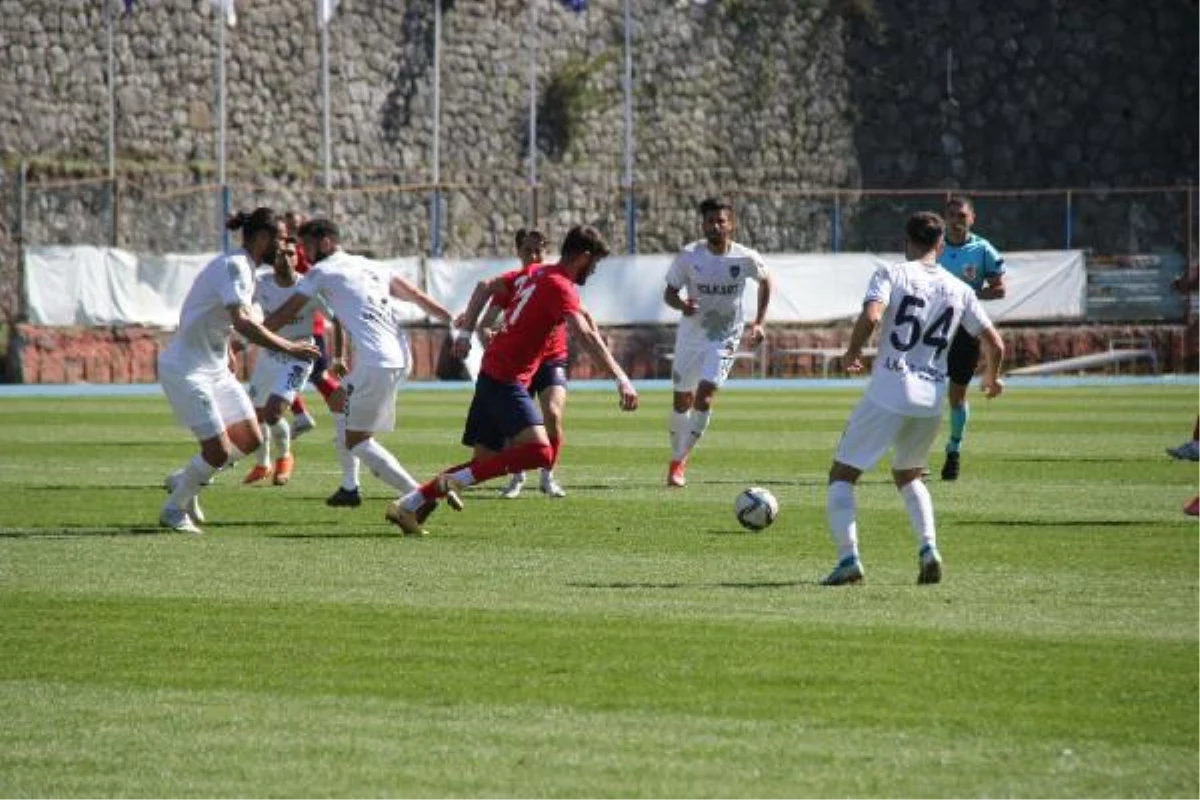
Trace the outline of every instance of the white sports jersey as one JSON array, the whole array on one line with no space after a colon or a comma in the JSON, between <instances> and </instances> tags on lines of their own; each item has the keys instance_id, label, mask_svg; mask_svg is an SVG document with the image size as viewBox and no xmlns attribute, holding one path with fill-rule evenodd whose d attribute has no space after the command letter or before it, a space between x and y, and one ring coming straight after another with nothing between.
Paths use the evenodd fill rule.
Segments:
<instances>
[{"instance_id":1,"label":"white sports jersey","mask_svg":"<svg viewBox=\"0 0 1200 800\"><path fill-rule=\"evenodd\" d=\"M880 301L886 305L870 382L865 394L879 405L897 413L914 416L939 416L947 387L947 357L950 343L960 325L974 337L991 324L970 286L938 266L909 261L879 268L871 279L864 302Z\"/></svg>"},{"instance_id":2,"label":"white sports jersey","mask_svg":"<svg viewBox=\"0 0 1200 800\"><path fill-rule=\"evenodd\" d=\"M350 335L353 349L354 366L372 366L394 368L409 368L411 363L410 346L398 312L399 301L390 294L391 271L374 261L339 250L313 265L295 289L307 297L319 296L338 319Z\"/></svg>"},{"instance_id":3,"label":"white sports jersey","mask_svg":"<svg viewBox=\"0 0 1200 800\"><path fill-rule=\"evenodd\" d=\"M701 240L688 245L677 255L667 273L666 282L671 287L685 292L687 298L697 300L699 304L695 315L680 318L675 344L708 342L714 345L735 348L741 336L744 323L743 296L746 278L763 281L769 272L759 252L732 242L727 254L721 255L711 252L706 241Z\"/></svg>"},{"instance_id":4,"label":"white sports jersey","mask_svg":"<svg viewBox=\"0 0 1200 800\"><path fill-rule=\"evenodd\" d=\"M232 328L228 308L236 306L251 306L254 285L254 264L245 250L239 249L231 253L219 255L205 266L197 276L182 305L178 330L159 358L161 362L184 372L201 371L227 371L228 345Z\"/></svg>"},{"instance_id":5,"label":"white sports jersey","mask_svg":"<svg viewBox=\"0 0 1200 800\"><path fill-rule=\"evenodd\" d=\"M297 282L287 287L280 286L276 280L273 269L265 269L258 274L253 297L262 309L265 316L269 316L294 294L297 292L301 276L297 276ZM323 308L323 302L318 298L311 298L309 302L291 319L276 331L281 337L294 341L302 341L310 344L314 342L313 331L313 322L316 311Z\"/></svg>"}]
</instances>

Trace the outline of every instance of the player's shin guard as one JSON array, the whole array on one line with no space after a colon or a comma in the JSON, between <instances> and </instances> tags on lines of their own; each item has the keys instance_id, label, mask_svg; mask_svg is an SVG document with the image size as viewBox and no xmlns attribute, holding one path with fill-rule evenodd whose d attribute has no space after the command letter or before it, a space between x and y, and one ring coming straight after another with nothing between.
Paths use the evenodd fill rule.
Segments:
<instances>
[{"instance_id":1,"label":"player's shin guard","mask_svg":"<svg viewBox=\"0 0 1200 800\"><path fill-rule=\"evenodd\" d=\"M409 492L419 486L414 478L406 471L389 451L373 439L367 439L351 449L351 453L359 458L377 477L402 494Z\"/></svg>"},{"instance_id":2,"label":"player's shin guard","mask_svg":"<svg viewBox=\"0 0 1200 800\"><path fill-rule=\"evenodd\" d=\"M839 561L847 557L858 555L858 548L856 522L856 503L853 484L843 481L836 481L829 484L827 491L827 517L832 541L837 548Z\"/></svg>"},{"instance_id":3,"label":"player's shin guard","mask_svg":"<svg viewBox=\"0 0 1200 800\"><path fill-rule=\"evenodd\" d=\"M900 489L900 493L904 502L914 534L915 540L919 551L928 545L936 546L936 536L933 506L931 496L923 481L918 479L910 482Z\"/></svg>"}]
</instances>

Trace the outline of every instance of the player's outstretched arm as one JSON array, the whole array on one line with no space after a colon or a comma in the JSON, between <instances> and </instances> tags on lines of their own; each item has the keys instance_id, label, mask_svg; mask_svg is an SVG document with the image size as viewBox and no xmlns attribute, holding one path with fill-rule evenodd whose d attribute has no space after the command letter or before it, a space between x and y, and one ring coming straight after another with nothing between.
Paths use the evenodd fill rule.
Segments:
<instances>
[{"instance_id":1,"label":"player's outstretched arm","mask_svg":"<svg viewBox=\"0 0 1200 800\"><path fill-rule=\"evenodd\" d=\"M612 355L587 311L581 308L567 314L566 321L571 333L588 351L597 360L604 364L608 371L616 380L622 410L629 411L636 410L638 403L638 395L635 388L622 368Z\"/></svg>"},{"instance_id":2,"label":"player's outstretched arm","mask_svg":"<svg viewBox=\"0 0 1200 800\"><path fill-rule=\"evenodd\" d=\"M254 344L301 359L311 361L321 356L319 349L313 345L291 341L278 335L251 317L249 308L239 304L227 308L233 328L243 337ZM283 317L285 321L306 302L307 298L298 295L291 298L272 315L273 318L293 305L293 301L300 300L296 308Z\"/></svg>"},{"instance_id":3,"label":"player's outstretched arm","mask_svg":"<svg viewBox=\"0 0 1200 800\"><path fill-rule=\"evenodd\" d=\"M997 397L1003 390L1003 383L999 377L1005 350L1002 338L997 330L992 326L988 326L981 333L979 337L982 352L985 360L983 377L981 383L981 387L988 398Z\"/></svg>"},{"instance_id":4,"label":"player's outstretched arm","mask_svg":"<svg viewBox=\"0 0 1200 800\"><path fill-rule=\"evenodd\" d=\"M391 279L389 287L392 296L405 301L414 303L429 315L451 323L453 315L444 305L412 283L400 276L394 275Z\"/></svg>"}]
</instances>

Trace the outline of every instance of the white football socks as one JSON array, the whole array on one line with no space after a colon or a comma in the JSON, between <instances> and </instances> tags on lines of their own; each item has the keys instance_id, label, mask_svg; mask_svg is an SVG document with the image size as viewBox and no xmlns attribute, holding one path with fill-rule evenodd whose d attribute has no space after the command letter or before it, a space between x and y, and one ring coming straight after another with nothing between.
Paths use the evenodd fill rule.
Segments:
<instances>
[{"instance_id":1,"label":"white football socks","mask_svg":"<svg viewBox=\"0 0 1200 800\"><path fill-rule=\"evenodd\" d=\"M690 451L692 442L691 433L691 410L684 412L672 411L670 421L670 441L672 452L672 460L679 461L687 457Z\"/></svg>"},{"instance_id":2,"label":"white football socks","mask_svg":"<svg viewBox=\"0 0 1200 800\"><path fill-rule=\"evenodd\" d=\"M856 520L856 503L853 484L843 481L836 481L829 484L827 491L827 517L832 541L837 549L839 561L851 556L858 557L858 546Z\"/></svg>"},{"instance_id":3,"label":"white football socks","mask_svg":"<svg viewBox=\"0 0 1200 800\"><path fill-rule=\"evenodd\" d=\"M912 481L899 490L906 507L919 551L928 546L936 547L936 536L933 507L930 493L922 480L918 479Z\"/></svg>"},{"instance_id":4,"label":"white football socks","mask_svg":"<svg viewBox=\"0 0 1200 800\"><path fill-rule=\"evenodd\" d=\"M344 413L336 413L332 415L335 423L335 433L334 442L338 460L342 470L342 480L341 487L349 492L355 490L359 487L360 467L360 460L345 447L346 419Z\"/></svg>"},{"instance_id":5,"label":"white football socks","mask_svg":"<svg viewBox=\"0 0 1200 800\"><path fill-rule=\"evenodd\" d=\"M291 435L291 427L287 419L281 416L279 420L273 425L268 426L270 442L272 448L275 452L275 458L277 459L286 457L290 453Z\"/></svg>"},{"instance_id":6,"label":"white football socks","mask_svg":"<svg viewBox=\"0 0 1200 800\"><path fill-rule=\"evenodd\" d=\"M372 438L361 442L351 449L351 453L361 459L374 474L390 486L402 494L408 493L419 485L414 478L403 468L395 457L385 448Z\"/></svg>"},{"instance_id":7,"label":"white football socks","mask_svg":"<svg viewBox=\"0 0 1200 800\"><path fill-rule=\"evenodd\" d=\"M202 486L216 474L219 469L209 464L200 454L195 454L183 468L174 473L177 478L174 489L168 497L167 505L180 509L186 508L188 503L197 496Z\"/></svg>"}]
</instances>

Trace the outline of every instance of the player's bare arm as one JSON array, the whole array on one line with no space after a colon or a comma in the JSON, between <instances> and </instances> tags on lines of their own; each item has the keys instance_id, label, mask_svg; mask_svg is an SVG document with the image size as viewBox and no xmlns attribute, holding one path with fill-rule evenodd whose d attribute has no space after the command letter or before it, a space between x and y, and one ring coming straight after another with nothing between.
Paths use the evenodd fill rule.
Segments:
<instances>
[{"instance_id":1,"label":"player's bare arm","mask_svg":"<svg viewBox=\"0 0 1200 800\"><path fill-rule=\"evenodd\" d=\"M258 322L251 317L249 307L243 305L227 306L233 328L245 339L260 346L283 353L296 358L311 361L320 357L320 350L314 345L291 341L279 336L263 324ZM298 297L300 301L296 309L283 316L284 322L296 313L308 298ZM272 319L292 305L293 297L272 315Z\"/></svg>"},{"instance_id":2,"label":"player's bare arm","mask_svg":"<svg viewBox=\"0 0 1200 800\"><path fill-rule=\"evenodd\" d=\"M414 303L429 315L451 323L453 315L445 306L413 284L400 276L392 276L389 286L390 292L392 296L405 301Z\"/></svg>"},{"instance_id":3,"label":"player's bare arm","mask_svg":"<svg viewBox=\"0 0 1200 800\"><path fill-rule=\"evenodd\" d=\"M986 281L984 286L978 290L977 297L982 300L988 300L1001 299L1006 296L1006 286L1002 275L989 277Z\"/></svg>"},{"instance_id":4,"label":"player's bare arm","mask_svg":"<svg viewBox=\"0 0 1200 800\"><path fill-rule=\"evenodd\" d=\"M885 306L882 302L876 301L865 302L862 310L856 321L846 350L843 356L843 363L846 370L851 373L857 373L863 371L862 356L862 351L868 341L875 331L882 317Z\"/></svg>"},{"instance_id":5,"label":"player's bare arm","mask_svg":"<svg viewBox=\"0 0 1200 800\"><path fill-rule=\"evenodd\" d=\"M495 276L495 277L479 281L476 285L468 302L466 309L454 319L454 325L458 330L466 332L468 336L474 331L479 322L480 315L489 304L491 297L503 286L503 276Z\"/></svg>"},{"instance_id":6,"label":"player's bare arm","mask_svg":"<svg viewBox=\"0 0 1200 800\"><path fill-rule=\"evenodd\" d=\"M979 337L982 352L985 362L981 387L988 398L997 397L1003 390L1003 383L999 377L1005 350L1002 338L997 330L993 327L989 326L982 331Z\"/></svg>"},{"instance_id":7,"label":"player's bare arm","mask_svg":"<svg viewBox=\"0 0 1200 800\"><path fill-rule=\"evenodd\" d=\"M770 276L766 275L762 280L758 282L756 314L754 320L749 327L749 337L751 344L756 346L762 343L766 338L764 326L772 290L772 284Z\"/></svg>"},{"instance_id":8,"label":"player's bare arm","mask_svg":"<svg viewBox=\"0 0 1200 800\"><path fill-rule=\"evenodd\" d=\"M680 293L681 289L668 285L664 291L663 297L664 301L668 306L681 312L683 316L691 316L695 314L699 305L697 300L690 298L685 300Z\"/></svg>"},{"instance_id":9,"label":"player's bare arm","mask_svg":"<svg viewBox=\"0 0 1200 800\"><path fill-rule=\"evenodd\" d=\"M591 318L590 314L582 308L568 314L565 319L570 331L592 356L605 365L610 374L615 378L620 396L621 410L632 411L638 407L638 395L635 388L624 371L612 355Z\"/></svg>"}]
</instances>

